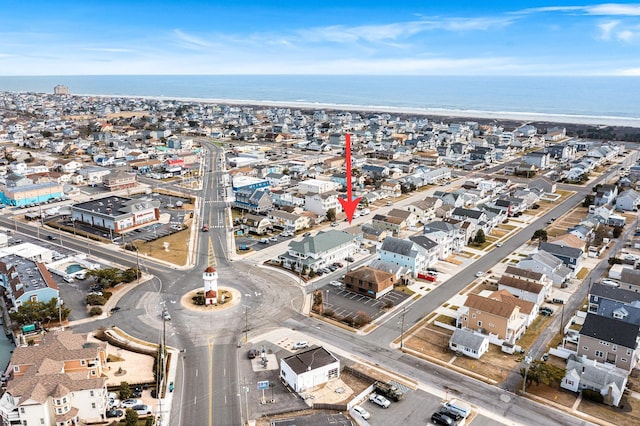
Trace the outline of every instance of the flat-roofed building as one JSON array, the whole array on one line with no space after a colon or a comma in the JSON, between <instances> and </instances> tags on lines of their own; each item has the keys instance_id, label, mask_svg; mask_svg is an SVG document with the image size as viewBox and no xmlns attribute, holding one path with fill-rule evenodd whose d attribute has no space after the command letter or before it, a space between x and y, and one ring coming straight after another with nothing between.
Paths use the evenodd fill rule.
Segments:
<instances>
[{"instance_id":1,"label":"flat-roofed building","mask_svg":"<svg viewBox=\"0 0 640 426\"><path fill-rule=\"evenodd\" d=\"M76 204L71 207L72 220L118 233L143 225L148 225L157 222L160 216L160 202L155 200L151 200L144 198L128 198L116 196L110 196L104 198Z\"/></svg>"}]
</instances>

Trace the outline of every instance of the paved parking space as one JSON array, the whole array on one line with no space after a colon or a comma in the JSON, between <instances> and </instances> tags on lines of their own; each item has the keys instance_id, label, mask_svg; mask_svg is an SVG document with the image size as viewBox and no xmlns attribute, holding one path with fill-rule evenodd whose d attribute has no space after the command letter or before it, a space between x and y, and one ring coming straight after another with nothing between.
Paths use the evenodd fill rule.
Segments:
<instances>
[{"instance_id":1,"label":"paved parking space","mask_svg":"<svg viewBox=\"0 0 640 426\"><path fill-rule=\"evenodd\" d=\"M325 297L325 307L333 310L338 317L354 319L359 312L363 312L373 319L377 318L387 311L385 308L389 306L397 306L410 297L407 294L394 290L388 293L379 299L375 299L341 288L326 286L323 289Z\"/></svg>"}]
</instances>

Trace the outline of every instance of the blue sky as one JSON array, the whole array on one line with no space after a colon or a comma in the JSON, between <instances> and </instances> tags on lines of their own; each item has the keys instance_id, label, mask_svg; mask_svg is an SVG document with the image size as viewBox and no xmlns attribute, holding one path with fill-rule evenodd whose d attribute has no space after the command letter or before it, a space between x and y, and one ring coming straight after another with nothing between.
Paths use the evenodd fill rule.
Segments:
<instances>
[{"instance_id":1,"label":"blue sky","mask_svg":"<svg viewBox=\"0 0 640 426\"><path fill-rule=\"evenodd\" d=\"M246 1L240 0L126 1L4 0L0 20L0 75L155 74L350 74L425 75L640 75L640 3L601 3L510 1L307 1Z\"/></svg>"}]
</instances>

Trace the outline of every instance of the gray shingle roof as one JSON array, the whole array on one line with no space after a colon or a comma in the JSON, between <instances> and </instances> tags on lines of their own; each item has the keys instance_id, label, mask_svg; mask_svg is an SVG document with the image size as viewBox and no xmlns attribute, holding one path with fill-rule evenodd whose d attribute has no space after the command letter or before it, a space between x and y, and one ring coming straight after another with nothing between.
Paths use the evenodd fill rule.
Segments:
<instances>
[{"instance_id":1,"label":"gray shingle roof","mask_svg":"<svg viewBox=\"0 0 640 426\"><path fill-rule=\"evenodd\" d=\"M470 330L464 329L456 329L450 339L451 342L461 346L479 351L481 346L483 342L487 337L477 334Z\"/></svg>"},{"instance_id":2,"label":"gray shingle roof","mask_svg":"<svg viewBox=\"0 0 640 426\"><path fill-rule=\"evenodd\" d=\"M598 283L594 283L590 290L590 294L598 297L621 302L627 303L631 303L635 301L640 301L640 293L615 287L609 286L602 284Z\"/></svg>"},{"instance_id":3,"label":"gray shingle roof","mask_svg":"<svg viewBox=\"0 0 640 426\"><path fill-rule=\"evenodd\" d=\"M539 249L549 253L553 255L576 259L581 257L584 252L580 249L575 248L567 245L556 243L540 242Z\"/></svg>"},{"instance_id":4,"label":"gray shingle roof","mask_svg":"<svg viewBox=\"0 0 640 426\"><path fill-rule=\"evenodd\" d=\"M586 317L579 335L584 335L596 339L615 344L628 348L636 348L637 344L636 340L638 336L639 326L619 320L588 313Z\"/></svg>"}]
</instances>

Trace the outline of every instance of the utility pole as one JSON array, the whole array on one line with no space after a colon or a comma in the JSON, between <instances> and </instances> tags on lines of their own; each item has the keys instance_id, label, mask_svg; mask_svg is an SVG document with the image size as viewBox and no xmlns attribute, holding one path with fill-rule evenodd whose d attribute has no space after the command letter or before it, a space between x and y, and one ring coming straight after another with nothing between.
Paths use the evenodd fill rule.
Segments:
<instances>
[{"instance_id":1,"label":"utility pole","mask_svg":"<svg viewBox=\"0 0 640 426\"><path fill-rule=\"evenodd\" d=\"M532 362L532 358L530 354L525 355L525 373L523 382L522 393L524 396L525 392L526 382L529 369Z\"/></svg>"},{"instance_id":2,"label":"utility pole","mask_svg":"<svg viewBox=\"0 0 640 426\"><path fill-rule=\"evenodd\" d=\"M400 349L404 348L403 347L404 329L405 320L405 317L407 310L405 306L401 314L401 328L400 345Z\"/></svg>"},{"instance_id":3,"label":"utility pole","mask_svg":"<svg viewBox=\"0 0 640 426\"><path fill-rule=\"evenodd\" d=\"M248 308L249 307L245 306L245 331L244 342L246 343L248 339L248 335L247 337L248 331Z\"/></svg>"}]
</instances>

